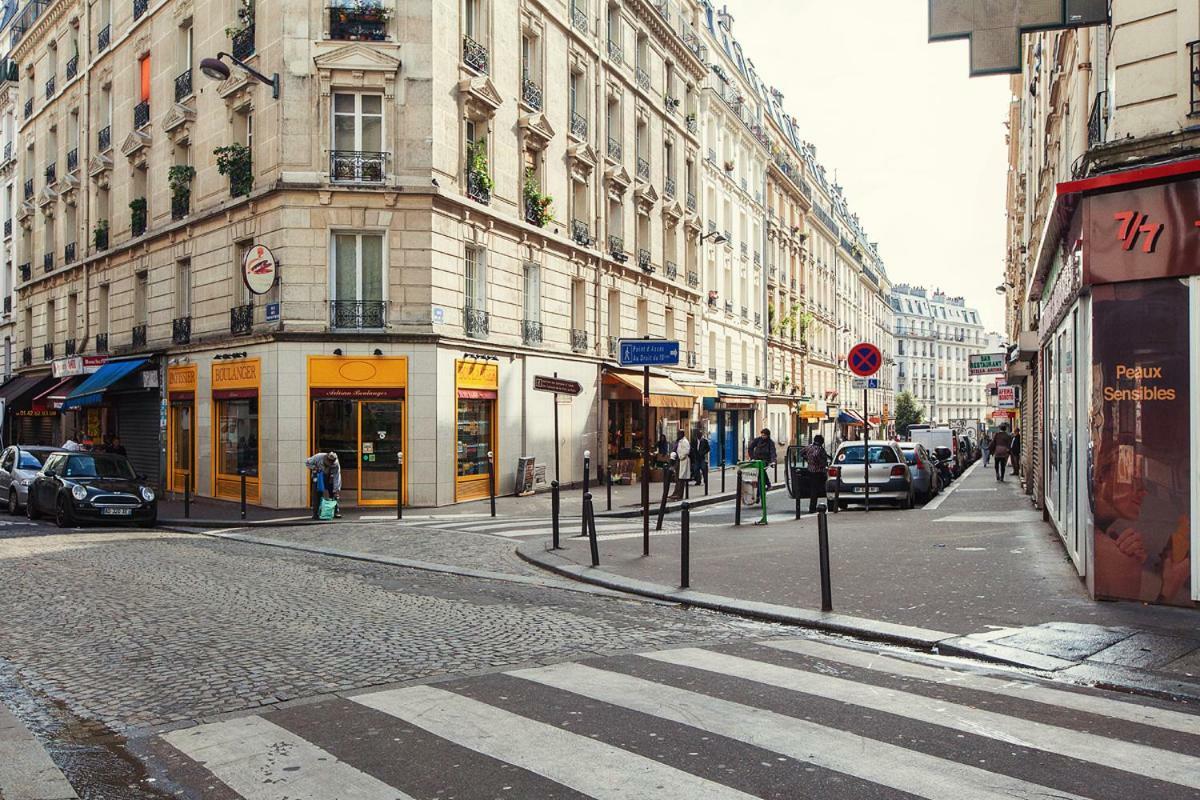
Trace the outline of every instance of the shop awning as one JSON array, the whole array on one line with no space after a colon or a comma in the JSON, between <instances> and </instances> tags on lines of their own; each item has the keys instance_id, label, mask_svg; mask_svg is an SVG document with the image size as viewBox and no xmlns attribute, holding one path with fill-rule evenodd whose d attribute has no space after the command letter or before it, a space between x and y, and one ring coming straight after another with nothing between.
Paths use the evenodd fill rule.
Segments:
<instances>
[{"instance_id":1,"label":"shop awning","mask_svg":"<svg viewBox=\"0 0 1200 800\"><path fill-rule=\"evenodd\" d=\"M864 423L862 417L856 412L844 409L839 411L837 421L840 424L855 425L863 425Z\"/></svg>"},{"instance_id":2,"label":"shop awning","mask_svg":"<svg viewBox=\"0 0 1200 800\"><path fill-rule=\"evenodd\" d=\"M693 394L667 377L650 375L650 406L657 408L691 409L695 398ZM644 387L642 375L611 371L605 372L605 380L635 391L640 399Z\"/></svg>"},{"instance_id":3,"label":"shop awning","mask_svg":"<svg viewBox=\"0 0 1200 800\"><path fill-rule=\"evenodd\" d=\"M149 360L144 358L106 363L96 372L89 376L66 397L62 406L63 410L101 403L105 391L113 385L145 364Z\"/></svg>"},{"instance_id":4,"label":"shop awning","mask_svg":"<svg viewBox=\"0 0 1200 800\"><path fill-rule=\"evenodd\" d=\"M0 398L4 399L7 408L11 409L29 406L29 400L37 394L38 390L43 390L52 384L53 380L48 374L17 376L0 387Z\"/></svg>"},{"instance_id":5,"label":"shop awning","mask_svg":"<svg viewBox=\"0 0 1200 800\"><path fill-rule=\"evenodd\" d=\"M43 410L56 410L61 409L66 399L70 394L85 378L81 376L73 376L57 380L34 397L32 404L33 408Z\"/></svg>"},{"instance_id":6,"label":"shop awning","mask_svg":"<svg viewBox=\"0 0 1200 800\"><path fill-rule=\"evenodd\" d=\"M681 381L677 381L678 385L697 399L714 398L718 396L717 388L710 384L695 384Z\"/></svg>"}]
</instances>

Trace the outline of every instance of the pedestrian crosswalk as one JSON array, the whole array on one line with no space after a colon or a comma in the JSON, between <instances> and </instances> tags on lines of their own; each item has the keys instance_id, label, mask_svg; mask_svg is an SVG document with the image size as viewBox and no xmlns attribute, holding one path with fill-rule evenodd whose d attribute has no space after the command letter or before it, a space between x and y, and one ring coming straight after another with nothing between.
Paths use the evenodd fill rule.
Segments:
<instances>
[{"instance_id":1,"label":"pedestrian crosswalk","mask_svg":"<svg viewBox=\"0 0 1200 800\"><path fill-rule=\"evenodd\" d=\"M551 533L551 521L546 517L535 517L492 519L440 517L403 521L406 527L486 534L508 538L517 538L541 536L548 537ZM643 523L641 518L610 518L598 517L595 521L598 538L620 538L627 535L642 535ZM565 537L580 533L582 528L580 516L562 516L560 520L560 534ZM678 532L679 522L677 515L664 520L664 531ZM693 527L702 526L706 523L693 522ZM652 515L651 526L653 530L656 518Z\"/></svg>"},{"instance_id":2,"label":"pedestrian crosswalk","mask_svg":"<svg viewBox=\"0 0 1200 800\"><path fill-rule=\"evenodd\" d=\"M1194 798L1200 790L1200 716L1166 702L1119 696L946 661L913 658L824 640L788 638L702 647L685 647L532 667L306 703L164 733L161 739L212 775L209 796L239 796L256 800L374 800L414 798L598 798L617 800L652 798L928 798L935 800Z\"/></svg>"}]
</instances>

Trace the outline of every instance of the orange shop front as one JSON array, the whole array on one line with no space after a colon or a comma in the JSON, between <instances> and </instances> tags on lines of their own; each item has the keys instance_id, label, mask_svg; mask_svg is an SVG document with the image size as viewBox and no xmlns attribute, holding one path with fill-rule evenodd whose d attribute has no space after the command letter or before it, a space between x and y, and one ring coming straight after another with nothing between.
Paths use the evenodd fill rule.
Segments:
<instances>
[{"instance_id":1,"label":"orange shop front","mask_svg":"<svg viewBox=\"0 0 1200 800\"><path fill-rule=\"evenodd\" d=\"M197 389L199 367L195 364L177 364L168 366L167 373L168 413L167 436L167 470L166 483L169 491L183 492L189 476L195 475L196 457L195 397ZM194 479L192 485L193 491L196 486Z\"/></svg>"},{"instance_id":2,"label":"orange shop front","mask_svg":"<svg viewBox=\"0 0 1200 800\"><path fill-rule=\"evenodd\" d=\"M456 469L455 502L484 498L490 495L488 452L497 452L498 377L499 365L493 361L464 359L455 361Z\"/></svg>"},{"instance_id":3,"label":"orange shop front","mask_svg":"<svg viewBox=\"0 0 1200 800\"><path fill-rule=\"evenodd\" d=\"M260 358L240 358L214 361L212 365L211 385L213 417L212 468L212 492L215 497L232 500L240 499L242 474L246 479L246 497L249 502L258 503L261 496L260 457L260 432L259 403L262 373Z\"/></svg>"}]
</instances>

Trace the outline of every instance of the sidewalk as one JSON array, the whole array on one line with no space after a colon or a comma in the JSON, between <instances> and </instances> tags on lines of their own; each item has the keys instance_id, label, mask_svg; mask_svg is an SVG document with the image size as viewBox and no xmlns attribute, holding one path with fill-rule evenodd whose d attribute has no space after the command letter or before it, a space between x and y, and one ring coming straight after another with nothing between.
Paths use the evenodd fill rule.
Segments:
<instances>
[{"instance_id":1,"label":"sidewalk","mask_svg":"<svg viewBox=\"0 0 1200 800\"><path fill-rule=\"evenodd\" d=\"M903 629L908 642L941 643L941 648L1053 670L1087 666L1094 674L1118 674L1128 668L1151 670L1166 683L1197 681L1196 692L1200 696L1200 617L1195 610L1090 600L1056 536L1012 480L1000 484L981 465L958 482L934 511L855 510L829 515L833 609L839 614ZM690 592L717 598L730 611L738 604L793 612L819 624L820 591L815 515L797 522L783 511L772 513L768 527L699 524L691 530ZM680 536L665 534L651 538L651 555L644 558L639 537L600 537L600 569L591 569L587 540L565 536L560 551L549 551L546 540L524 541L518 554L534 563L581 580L685 602L690 599L680 592ZM723 508L693 513L693 522L725 521Z\"/></svg>"}]
</instances>

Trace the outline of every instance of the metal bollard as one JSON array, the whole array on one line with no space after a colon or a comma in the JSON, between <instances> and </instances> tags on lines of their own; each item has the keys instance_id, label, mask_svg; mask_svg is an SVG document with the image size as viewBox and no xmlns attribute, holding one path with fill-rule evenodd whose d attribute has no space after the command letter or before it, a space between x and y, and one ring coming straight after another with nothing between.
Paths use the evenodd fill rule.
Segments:
<instances>
[{"instance_id":1,"label":"metal bollard","mask_svg":"<svg viewBox=\"0 0 1200 800\"><path fill-rule=\"evenodd\" d=\"M834 502L833 513L839 513L840 509L840 475L834 485Z\"/></svg>"},{"instance_id":2,"label":"metal bollard","mask_svg":"<svg viewBox=\"0 0 1200 800\"><path fill-rule=\"evenodd\" d=\"M825 612L832 611L828 532L828 524L826 507L823 503L818 509L818 536L820 575L822 602L821 610Z\"/></svg>"},{"instance_id":3,"label":"metal bollard","mask_svg":"<svg viewBox=\"0 0 1200 800\"><path fill-rule=\"evenodd\" d=\"M493 519L496 515L496 488L494 466L493 461L494 455L492 451L488 451L487 455L488 459L488 473L490 496L490 514Z\"/></svg>"},{"instance_id":4,"label":"metal bollard","mask_svg":"<svg viewBox=\"0 0 1200 800\"><path fill-rule=\"evenodd\" d=\"M704 483L704 495L707 497L709 494L709 472L710 472L708 464L704 464L702 468Z\"/></svg>"},{"instance_id":5,"label":"metal bollard","mask_svg":"<svg viewBox=\"0 0 1200 800\"><path fill-rule=\"evenodd\" d=\"M310 483L311 489L312 511L312 520L319 520L320 493L318 488L317 474L314 472Z\"/></svg>"},{"instance_id":6,"label":"metal bollard","mask_svg":"<svg viewBox=\"0 0 1200 800\"><path fill-rule=\"evenodd\" d=\"M772 464L773 470L773 483L778 483L778 464L777 460Z\"/></svg>"},{"instance_id":7,"label":"metal bollard","mask_svg":"<svg viewBox=\"0 0 1200 800\"><path fill-rule=\"evenodd\" d=\"M612 511L612 481L613 477L611 464L606 465L606 466L606 473L607 479L606 483L607 499L607 510Z\"/></svg>"},{"instance_id":8,"label":"metal bollard","mask_svg":"<svg viewBox=\"0 0 1200 800\"><path fill-rule=\"evenodd\" d=\"M591 564L594 568L599 566L598 542L591 494L589 493L584 496L584 516L585 524L589 541L591 560Z\"/></svg>"},{"instance_id":9,"label":"metal bollard","mask_svg":"<svg viewBox=\"0 0 1200 800\"><path fill-rule=\"evenodd\" d=\"M590 463L590 451L585 450L583 456L584 456L583 473L583 494L586 495L589 493Z\"/></svg>"},{"instance_id":10,"label":"metal bollard","mask_svg":"<svg viewBox=\"0 0 1200 800\"><path fill-rule=\"evenodd\" d=\"M190 518L191 490L191 483L192 475L190 471L185 475L184 498L184 518Z\"/></svg>"},{"instance_id":11,"label":"metal bollard","mask_svg":"<svg viewBox=\"0 0 1200 800\"><path fill-rule=\"evenodd\" d=\"M736 489L735 510L735 526L741 526L742 506L742 488L743 482L740 468L737 475Z\"/></svg>"},{"instance_id":12,"label":"metal bollard","mask_svg":"<svg viewBox=\"0 0 1200 800\"><path fill-rule=\"evenodd\" d=\"M669 491L672 481L673 471L671 463L667 463L664 467L664 473L663 492L655 528L656 531L661 531L665 514Z\"/></svg>"},{"instance_id":13,"label":"metal bollard","mask_svg":"<svg viewBox=\"0 0 1200 800\"><path fill-rule=\"evenodd\" d=\"M239 470L240 482L240 519L246 519L247 511L247 479L245 469Z\"/></svg>"},{"instance_id":14,"label":"metal bollard","mask_svg":"<svg viewBox=\"0 0 1200 800\"><path fill-rule=\"evenodd\" d=\"M792 481L795 504L795 519L799 521L802 517L802 494L801 490L802 480L802 474L800 469L792 469Z\"/></svg>"},{"instance_id":15,"label":"metal bollard","mask_svg":"<svg viewBox=\"0 0 1200 800\"><path fill-rule=\"evenodd\" d=\"M721 493L724 494L726 490L726 464L724 458L722 458L721 463Z\"/></svg>"},{"instance_id":16,"label":"metal bollard","mask_svg":"<svg viewBox=\"0 0 1200 800\"><path fill-rule=\"evenodd\" d=\"M560 528L559 524L560 508L560 490L558 481L556 480L551 482L552 509L552 549L556 550L560 549Z\"/></svg>"},{"instance_id":17,"label":"metal bollard","mask_svg":"<svg viewBox=\"0 0 1200 800\"><path fill-rule=\"evenodd\" d=\"M685 589L689 587L690 555L690 504L685 501L681 507L681 535L680 566L681 570L680 587Z\"/></svg>"},{"instance_id":18,"label":"metal bollard","mask_svg":"<svg viewBox=\"0 0 1200 800\"><path fill-rule=\"evenodd\" d=\"M397 472L397 520L402 519L403 497L403 453L398 451Z\"/></svg>"}]
</instances>

